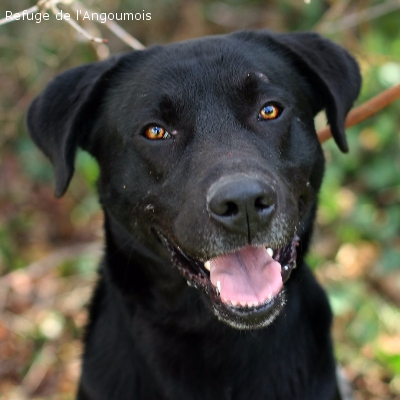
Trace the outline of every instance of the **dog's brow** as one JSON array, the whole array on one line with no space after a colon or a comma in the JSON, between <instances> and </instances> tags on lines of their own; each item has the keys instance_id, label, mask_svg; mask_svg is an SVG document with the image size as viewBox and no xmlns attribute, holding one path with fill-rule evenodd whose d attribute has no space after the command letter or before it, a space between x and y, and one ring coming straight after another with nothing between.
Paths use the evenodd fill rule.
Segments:
<instances>
[{"instance_id":1,"label":"dog's brow","mask_svg":"<svg viewBox=\"0 0 400 400\"><path fill-rule=\"evenodd\" d=\"M262 73L260 72L255 72L255 74L254 75L261 79L263 81L267 83L271 82L270 81L268 77Z\"/></svg>"},{"instance_id":2,"label":"dog's brow","mask_svg":"<svg viewBox=\"0 0 400 400\"><path fill-rule=\"evenodd\" d=\"M173 100L170 96L164 95L159 103L158 107L160 111L162 119L171 124L174 125L176 124L179 118L181 107L178 100Z\"/></svg>"},{"instance_id":3,"label":"dog's brow","mask_svg":"<svg viewBox=\"0 0 400 400\"><path fill-rule=\"evenodd\" d=\"M238 86L238 91L237 93L239 97L244 97L247 104L252 103L256 101L259 95L260 90L262 86L270 82L269 78L261 72L247 72Z\"/></svg>"},{"instance_id":4,"label":"dog's brow","mask_svg":"<svg viewBox=\"0 0 400 400\"><path fill-rule=\"evenodd\" d=\"M245 87L255 87L266 83L270 83L271 82L269 78L264 74L260 72L256 71L258 72L250 72L246 74L242 82L242 86Z\"/></svg>"}]
</instances>

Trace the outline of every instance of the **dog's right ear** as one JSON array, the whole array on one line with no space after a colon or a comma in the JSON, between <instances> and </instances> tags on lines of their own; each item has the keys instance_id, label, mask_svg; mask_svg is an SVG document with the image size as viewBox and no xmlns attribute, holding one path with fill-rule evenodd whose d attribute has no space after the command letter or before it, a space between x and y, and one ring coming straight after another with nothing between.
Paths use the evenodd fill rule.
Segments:
<instances>
[{"instance_id":1,"label":"dog's right ear","mask_svg":"<svg viewBox=\"0 0 400 400\"><path fill-rule=\"evenodd\" d=\"M74 161L77 147L82 145L88 137L96 118L96 114L111 76L118 66L122 57L111 57L105 61L83 65L64 72L50 82L44 92L33 101L28 111L27 120L28 131L36 144L50 159L54 165L56 182L55 189L55 197L61 197L67 189L74 171Z\"/></svg>"}]
</instances>

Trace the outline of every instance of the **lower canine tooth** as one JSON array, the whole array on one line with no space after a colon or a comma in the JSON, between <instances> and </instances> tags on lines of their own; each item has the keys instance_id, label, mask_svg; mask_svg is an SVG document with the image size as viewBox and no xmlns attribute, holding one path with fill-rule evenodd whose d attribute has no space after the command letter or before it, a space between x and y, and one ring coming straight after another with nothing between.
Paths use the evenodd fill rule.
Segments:
<instances>
[{"instance_id":1,"label":"lower canine tooth","mask_svg":"<svg viewBox=\"0 0 400 400\"><path fill-rule=\"evenodd\" d=\"M210 270L210 261L206 261L204 264L205 270L206 268L209 272Z\"/></svg>"},{"instance_id":2,"label":"lower canine tooth","mask_svg":"<svg viewBox=\"0 0 400 400\"><path fill-rule=\"evenodd\" d=\"M272 257L273 256L273 252L272 248L267 248L267 253Z\"/></svg>"},{"instance_id":3,"label":"lower canine tooth","mask_svg":"<svg viewBox=\"0 0 400 400\"><path fill-rule=\"evenodd\" d=\"M221 286L220 281L217 281L217 293L220 294L221 292Z\"/></svg>"}]
</instances>

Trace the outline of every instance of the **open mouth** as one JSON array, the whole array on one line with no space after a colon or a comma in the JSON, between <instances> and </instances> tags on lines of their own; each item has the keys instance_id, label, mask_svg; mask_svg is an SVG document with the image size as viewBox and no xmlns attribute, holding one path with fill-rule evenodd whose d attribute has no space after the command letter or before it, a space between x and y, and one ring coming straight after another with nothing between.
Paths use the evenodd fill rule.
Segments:
<instances>
[{"instance_id":1,"label":"open mouth","mask_svg":"<svg viewBox=\"0 0 400 400\"><path fill-rule=\"evenodd\" d=\"M274 320L284 305L285 301L283 286L290 276L292 270L296 268L297 247L299 243L299 237L295 234L290 242L281 248L276 249L266 246L248 246L226 254L204 261L196 260L188 256L177 246L171 242L158 232L159 237L170 252L172 261L190 285L206 293L211 300L214 312L219 319L238 329L255 329L265 327Z\"/></svg>"}]
</instances>

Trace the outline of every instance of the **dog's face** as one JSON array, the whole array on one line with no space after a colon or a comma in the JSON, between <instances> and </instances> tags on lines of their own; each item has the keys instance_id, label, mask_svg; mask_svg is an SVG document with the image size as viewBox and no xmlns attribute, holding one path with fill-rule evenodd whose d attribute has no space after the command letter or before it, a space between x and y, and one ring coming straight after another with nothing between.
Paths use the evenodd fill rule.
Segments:
<instances>
[{"instance_id":1,"label":"dog's face","mask_svg":"<svg viewBox=\"0 0 400 400\"><path fill-rule=\"evenodd\" d=\"M102 205L108 214L117 221L145 248L172 260L189 284L206 293L217 317L239 329L263 327L273 320L285 302L283 286L300 257L300 247L307 245L324 168L323 154L314 129L313 117L321 108L326 108L335 139L343 151L347 149L342 127L344 118L358 92L360 81L357 66L343 49L312 34L283 35L243 32L231 35L190 41L128 54L104 62L81 67L59 76L32 105L28 118L31 135L55 164L58 196L64 192L72 175L74 154L78 144L95 156L100 166L99 192Z\"/></svg>"}]
</instances>

